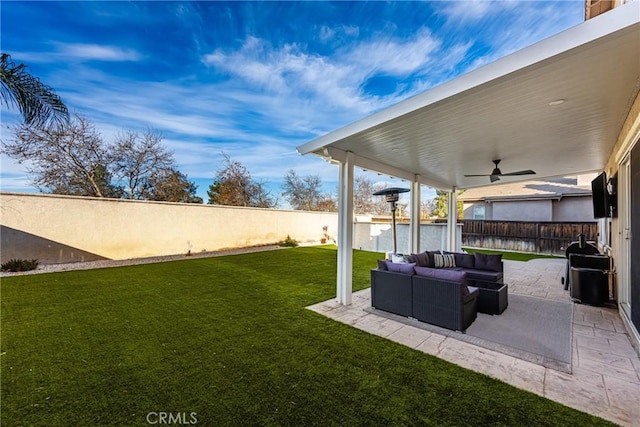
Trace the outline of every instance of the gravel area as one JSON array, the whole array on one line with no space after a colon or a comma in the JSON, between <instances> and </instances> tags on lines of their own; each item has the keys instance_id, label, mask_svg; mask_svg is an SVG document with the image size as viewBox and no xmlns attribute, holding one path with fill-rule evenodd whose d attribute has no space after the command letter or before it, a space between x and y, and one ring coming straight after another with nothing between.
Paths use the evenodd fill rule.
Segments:
<instances>
[{"instance_id":1,"label":"gravel area","mask_svg":"<svg viewBox=\"0 0 640 427\"><path fill-rule=\"evenodd\" d=\"M85 262L81 262L57 264L40 264L36 270L22 272L0 272L0 277L6 277L22 275L50 273L55 272L78 270L83 270L112 267L154 263L177 260L200 258L223 256L280 249L285 249L276 245L269 245L267 246L261 246L231 249L225 250L195 253L190 255L181 254L175 255L140 258L117 260L104 260Z\"/></svg>"}]
</instances>

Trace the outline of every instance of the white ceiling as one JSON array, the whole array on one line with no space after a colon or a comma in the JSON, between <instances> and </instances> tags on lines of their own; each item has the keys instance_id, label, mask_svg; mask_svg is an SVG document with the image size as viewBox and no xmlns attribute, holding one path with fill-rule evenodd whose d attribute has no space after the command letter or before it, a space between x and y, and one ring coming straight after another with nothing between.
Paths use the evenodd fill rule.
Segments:
<instances>
[{"instance_id":1,"label":"white ceiling","mask_svg":"<svg viewBox=\"0 0 640 427\"><path fill-rule=\"evenodd\" d=\"M300 154L312 153L334 161L344 161L346 152L353 152L356 166L409 180L418 175L421 183L440 188L470 188L489 185L488 177L468 178L463 174L489 174L493 168L492 159L502 159L500 166L503 173L531 168L538 174L503 178L499 183L545 177L569 175L603 169L640 87L640 2L631 2L511 55L298 147ZM559 98L565 101L558 105L548 105Z\"/></svg>"}]
</instances>

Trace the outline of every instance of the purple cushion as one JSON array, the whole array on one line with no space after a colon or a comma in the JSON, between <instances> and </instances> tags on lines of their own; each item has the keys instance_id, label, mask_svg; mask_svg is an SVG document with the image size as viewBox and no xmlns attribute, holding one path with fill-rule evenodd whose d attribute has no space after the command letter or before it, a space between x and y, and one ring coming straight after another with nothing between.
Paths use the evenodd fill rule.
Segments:
<instances>
[{"instance_id":1,"label":"purple cushion","mask_svg":"<svg viewBox=\"0 0 640 427\"><path fill-rule=\"evenodd\" d=\"M420 276L429 277L434 277L434 273L439 270L434 268L418 266L417 265L414 269L415 273Z\"/></svg>"},{"instance_id":2,"label":"purple cushion","mask_svg":"<svg viewBox=\"0 0 640 427\"><path fill-rule=\"evenodd\" d=\"M464 268L469 268L471 269L475 268L475 258L474 256L470 254L458 253L454 253L455 261L456 266Z\"/></svg>"},{"instance_id":3,"label":"purple cushion","mask_svg":"<svg viewBox=\"0 0 640 427\"><path fill-rule=\"evenodd\" d=\"M406 274L411 274L411 276L414 272L415 263L395 263L388 261L386 263L388 271L395 272Z\"/></svg>"},{"instance_id":4,"label":"purple cushion","mask_svg":"<svg viewBox=\"0 0 640 427\"><path fill-rule=\"evenodd\" d=\"M433 277L437 279L450 281L457 282L462 284L466 287L467 284L466 273L463 271L444 269L435 269L435 273Z\"/></svg>"},{"instance_id":5,"label":"purple cushion","mask_svg":"<svg viewBox=\"0 0 640 427\"><path fill-rule=\"evenodd\" d=\"M475 269L482 270L494 271L499 272L503 271L502 262L502 254L486 254L474 253Z\"/></svg>"},{"instance_id":6,"label":"purple cushion","mask_svg":"<svg viewBox=\"0 0 640 427\"><path fill-rule=\"evenodd\" d=\"M388 269L385 260L377 260L377 266L379 270L387 271Z\"/></svg>"},{"instance_id":7,"label":"purple cushion","mask_svg":"<svg viewBox=\"0 0 640 427\"><path fill-rule=\"evenodd\" d=\"M464 271L447 269L439 269L424 267L415 267L414 269L417 275L428 277L440 280L444 280L458 283L462 285L462 289L463 295L469 295L469 290L467 284L466 274Z\"/></svg>"}]
</instances>

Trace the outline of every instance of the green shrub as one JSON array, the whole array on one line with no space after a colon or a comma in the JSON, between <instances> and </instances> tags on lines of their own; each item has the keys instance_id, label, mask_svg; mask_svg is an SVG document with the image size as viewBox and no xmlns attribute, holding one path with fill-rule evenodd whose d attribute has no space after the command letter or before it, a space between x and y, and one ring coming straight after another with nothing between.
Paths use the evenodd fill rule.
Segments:
<instances>
[{"instance_id":1,"label":"green shrub","mask_svg":"<svg viewBox=\"0 0 640 427\"><path fill-rule=\"evenodd\" d=\"M298 242L294 239L292 239L288 234L286 238L286 239L282 241L278 242L278 245L282 247L296 247L298 246Z\"/></svg>"},{"instance_id":2,"label":"green shrub","mask_svg":"<svg viewBox=\"0 0 640 427\"><path fill-rule=\"evenodd\" d=\"M12 259L7 262L0 265L0 267L3 272L17 272L35 270L39 263L37 259L28 260L22 259Z\"/></svg>"}]
</instances>

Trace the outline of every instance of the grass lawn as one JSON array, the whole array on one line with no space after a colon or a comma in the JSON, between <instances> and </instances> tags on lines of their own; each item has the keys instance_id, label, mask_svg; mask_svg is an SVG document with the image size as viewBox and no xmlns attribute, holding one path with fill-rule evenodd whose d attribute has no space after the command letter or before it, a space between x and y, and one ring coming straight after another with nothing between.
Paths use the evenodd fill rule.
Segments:
<instances>
[{"instance_id":1,"label":"grass lawn","mask_svg":"<svg viewBox=\"0 0 640 427\"><path fill-rule=\"evenodd\" d=\"M1 280L1 311L2 425L68 426L73 425L146 425L149 412L170 412L184 423L196 421L198 425L237 426L260 425L286 426L495 425L602 425L606 422L501 382L321 316L303 307L335 296L336 249L309 247L248 254L95 270L9 277ZM380 254L354 251L354 289L369 287L369 272Z\"/></svg>"},{"instance_id":2,"label":"grass lawn","mask_svg":"<svg viewBox=\"0 0 640 427\"><path fill-rule=\"evenodd\" d=\"M475 252L485 254L502 254L504 260L527 261L532 259L543 258L556 258L565 259L565 257L550 255L537 254L505 251L491 250L468 248L465 247L464 250L469 253L473 253Z\"/></svg>"}]
</instances>

